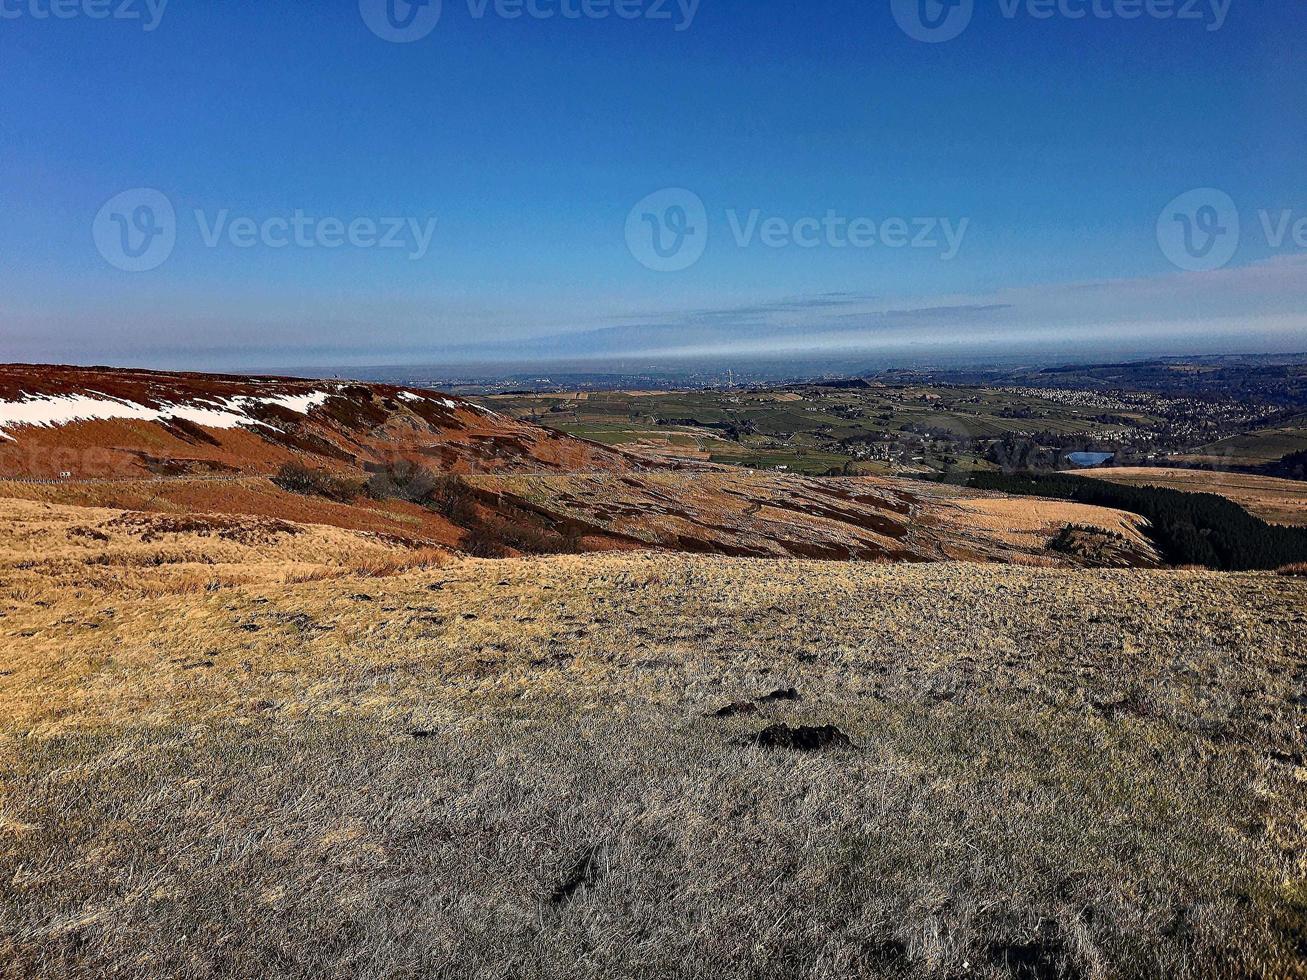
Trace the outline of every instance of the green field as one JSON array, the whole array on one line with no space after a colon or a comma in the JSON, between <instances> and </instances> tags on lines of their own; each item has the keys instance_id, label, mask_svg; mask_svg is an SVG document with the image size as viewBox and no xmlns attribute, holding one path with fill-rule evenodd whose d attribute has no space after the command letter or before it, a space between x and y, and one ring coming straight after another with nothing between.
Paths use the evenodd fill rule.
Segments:
<instances>
[{"instance_id":1,"label":"green field","mask_svg":"<svg viewBox=\"0 0 1307 980\"><path fill-rule=\"evenodd\" d=\"M1214 462L1239 466L1254 466L1277 461L1290 454L1307 450L1307 417L1303 417L1304 427L1288 427L1259 430L1219 441L1196 450L1194 455L1209 458Z\"/></svg>"},{"instance_id":2,"label":"green field","mask_svg":"<svg viewBox=\"0 0 1307 980\"><path fill-rule=\"evenodd\" d=\"M1110 423L1102 422L1102 411L1010 391L977 387L877 386L851 389L798 385L758 390L726 389L679 392L602 392L493 396L486 400L497 410L597 442L756 468L819 474L848 467L858 472L986 467L983 446L1008 434L1042 433L1069 439L1098 437L1108 430L1149 434L1165 426L1161 418L1138 411L1114 413Z\"/></svg>"}]
</instances>

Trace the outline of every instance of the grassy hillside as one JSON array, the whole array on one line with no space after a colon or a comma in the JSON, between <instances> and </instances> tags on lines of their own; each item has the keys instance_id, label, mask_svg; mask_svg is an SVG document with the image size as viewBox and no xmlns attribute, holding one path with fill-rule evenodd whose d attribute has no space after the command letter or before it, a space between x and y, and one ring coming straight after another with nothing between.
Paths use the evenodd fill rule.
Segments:
<instances>
[{"instance_id":1,"label":"grassy hillside","mask_svg":"<svg viewBox=\"0 0 1307 980\"><path fill-rule=\"evenodd\" d=\"M436 498L425 492L451 481L424 470L404 469L411 477L424 472L429 479L390 479L386 473L348 477L349 502L337 492L344 476L323 473L328 493L267 479L211 480L195 478L55 484L0 483L0 521L6 515L6 498L166 515L182 519L204 515L325 525L375 535L391 544L458 550L486 557L522 553L654 549L758 557L928 561L954 559L1053 565L1071 561L1046 547L1067 523L1092 525L1123 539L1122 564L1151 568L1159 559L1133 514L1060 502L1018 502L952 487L878 478L815 480L783 475L724 470L694 473L478 475L456 477L460 499ZM64 530L51 528L31 546L42 555L68 547Z\"/></svg>"},{"instance_id":2,"label":"grassy hillside","mask_svg":"<svg viewBox=\"0 0 1307 980\"><path fill-rule=\"evenodd\" d=\"M1094 506L1115 508L1139 515L1149 522L1148 531L1169 563L1179 566L1198 565L1220 570L1274 569L1307 561L1307 528L1273 526L1249 513L1231 500L1215 493L1194 493L1150 485L1132 486L1067 474L1012 474L980 472L948 478L952 482L982 489L1077 502Z\"/></svg>"},{"instance_id":3,"label":"grassy hillside","mask_svg":"<svg viewBox=\"0 0 1307 980\"><path fill-rule=\"evenodd\" d=\"M1272 464L1286 456L1307 451L1307 416L1295 420L1295 425L1246 433L1205 446L1195 451L1194 455L1221 462L1228 466L1255 466Z\"/></svg>"},{"instance_id":4,"label":"grassy hillside","mask_svg":"<svg viewBox=\"0 0 1307 980\"><path fill-rule=\"evenodd\" d=\"M45 507L35 502L0 536L0 975L8 977L486 977L1187 977L1307 975L1307 769L1303 757L1306 580L1261 575L764 561L661 555L560 556L506 561L447 560L423 570L361 562L360 537L334 530L157 529L113 538L110 553L159 579L154 592L71 551L34 560ZM757 734L779 724L838 727L852 744L815 753L760 747ZM70 507L59 527L101 525ZM283 561L317 566L287 577ZM209 567L208 583L181 586Z\"/></svg>"},{"instance_id":5,"label":"grassy hillside","mask_svg":"<svg viewBox=\"0 0 1307 980\"><path fill-rule=\"evenodd\" d=\"M1256 516L1272 523L1307 527L1307 482L1246 473L1180 469L1110 467L1086 471L1079 475L1134 486L1156 486L1188 492L1214 493L1232 500Z\"/></svg>"}]
</instances>

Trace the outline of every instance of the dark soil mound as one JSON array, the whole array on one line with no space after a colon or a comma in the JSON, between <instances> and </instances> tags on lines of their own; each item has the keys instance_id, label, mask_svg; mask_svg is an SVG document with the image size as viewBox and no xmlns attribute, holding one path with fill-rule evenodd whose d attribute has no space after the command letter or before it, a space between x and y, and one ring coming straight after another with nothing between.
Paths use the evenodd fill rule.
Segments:
<instances>
[{"instance_id":1,"label":"dark soil mound","mask_svg":"<svg viewBox=\"0 0 1307 980\"><path fill-rule=\"evenodd\" d=\"M767 727L754 738L759 746L770 749L785 749L799 751L818 751L829 748L851 747L852 743L844 733L834 726L806 727L791 728L783 723Z\"/></svg>"}]
</instances>

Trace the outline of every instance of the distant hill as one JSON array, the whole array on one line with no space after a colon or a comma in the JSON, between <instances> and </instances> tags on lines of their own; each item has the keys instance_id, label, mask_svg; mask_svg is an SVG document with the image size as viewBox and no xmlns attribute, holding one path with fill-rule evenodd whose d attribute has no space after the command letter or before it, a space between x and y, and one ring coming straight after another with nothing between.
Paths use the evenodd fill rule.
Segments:
<instances>
[{"instance_id":1,"label":"distant hill","mask_svg":"<svg viewBox=\"0 0 1307 980\"><path fill-rule=\"evenodd\" d=\"M1159 559L1138 518L1117 511L1053 501L1015 502L998 495L876 477L825 480L655 459L580 439L445 394L396 385L53 366L0 365L0 482L0 494L63 504L182 514L243 516L360 531L419 548L434 547L491 557L579 551L656 550L753 557L919 562L955 560L1050 565L1100 564L1153 566ZM1113 546L1074 554L1048 547L1068 525L1100 528Z\"/></svg>"},{"instance_id":2,"label":"distant hill","mask_svg":"<svg viewBox=\"0 0 1307 980\"><path fill-rule=\"evenodd\" d=\"M641 464L627 454L509 418L457 397L391 385L54 366L0 365L0 477L96 479L152 476L269 474L286 461L299 460L331 468L363 467L407 459L450 472L566 470L634 471Z\"/></svg>"}]
</instances>

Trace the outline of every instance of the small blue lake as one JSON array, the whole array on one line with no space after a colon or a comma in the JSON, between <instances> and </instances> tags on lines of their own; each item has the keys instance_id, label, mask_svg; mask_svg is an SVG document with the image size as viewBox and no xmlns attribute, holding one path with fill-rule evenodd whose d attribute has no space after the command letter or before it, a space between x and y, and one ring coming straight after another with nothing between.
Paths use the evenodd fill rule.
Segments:
<instances>
[{"instance_id":1,"label":"small blue lake","mask_svg":"<svg viewBox=\"0 0 1307 980\"><path fill-rule=\"evenodd\" d=\"M1094 452L1074 452L1067 455L1068 461L1076 467L1091 467L1098 466L1113 459L1115 455L1114 453Z\"/></svg>"}]
</instances>

